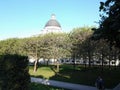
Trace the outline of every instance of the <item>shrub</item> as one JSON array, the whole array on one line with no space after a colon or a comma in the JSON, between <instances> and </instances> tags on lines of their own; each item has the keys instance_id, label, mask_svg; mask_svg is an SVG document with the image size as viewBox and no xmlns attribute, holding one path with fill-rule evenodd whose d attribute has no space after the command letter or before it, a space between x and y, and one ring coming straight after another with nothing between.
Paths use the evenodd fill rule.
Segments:
<instances>
[{"instance_id":1,"label":"shrub","mask_svg":"<svg viewBox=\"0 0 120 90\"><path fill-rule=\"evenodd\" d=\"M30 76L28 72L28 60L27 56L23 56L19 55L15 54L17 55L1 55L0 58L0 75L1 89L4 90L28 90L29 88L30 80Z\"/></svg>"}]
</instances>

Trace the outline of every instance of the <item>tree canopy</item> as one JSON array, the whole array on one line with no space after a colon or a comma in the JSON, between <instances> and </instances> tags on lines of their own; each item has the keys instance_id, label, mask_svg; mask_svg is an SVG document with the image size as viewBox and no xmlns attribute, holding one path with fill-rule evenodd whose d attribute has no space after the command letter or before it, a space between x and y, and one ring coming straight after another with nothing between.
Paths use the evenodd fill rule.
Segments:
<instances>
[{"instance_id":1,"label":"tree canopy","mask_svg":"<svg viewBox=\"0 0 120 90\"><path fill-rule=\"evenodd\" d=\"M93 30L95 30L94 34L93 38L94 36L94 39L100 39L102 38L108 41L112 47L114 45L120 48L120 0L107 0L104 2L100 2L100 8L99 8L101 13L100 15L101 19L99 23L100 24L99 28L95 29Z\"/></svg>"},{"instance_id":2,"label":"tree canopy","mask_svg":"<svg viewBox=\"0 0 120 90\"><path fill-rule=\"evenodd\" d=\"M53 59L58 61L61 60L66 60L67 62L67 59L72 60L72 62L76 62L82 60L86 67L87 65L91 66L95 59L96 60L103 63L102 64L102 66L105 60L109 60L109 61L113 60L116 62L119 58L120 57L119 54L118 49L113 46L111 46L112 49L110 51L110 47L107 42L103 39L96 41L92 40L91 37L93 34L93 33L99 36L97 32L98 31L102 32L98 29L96 29L95 33L90 29L93 27L82 27L80 28L75 28L69 33L58 33L60 34L55 33L51 33L43 35L36 36L32 37L19 39L17 38L13 38L5 40L0 41L0 55L8 54L12 54L27 55L31 60L31 58L35 60L36 63L35 64L36 66L39 59L43 59L45 62L49 62L50 59ZM90 63L87 63L88 62Z\"/></svg>"}]
</instances>

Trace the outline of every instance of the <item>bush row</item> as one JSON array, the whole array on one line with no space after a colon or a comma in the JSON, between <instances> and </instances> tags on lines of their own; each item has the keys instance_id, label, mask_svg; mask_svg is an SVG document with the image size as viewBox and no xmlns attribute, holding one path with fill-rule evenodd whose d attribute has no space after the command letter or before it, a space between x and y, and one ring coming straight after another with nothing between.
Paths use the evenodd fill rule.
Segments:
<instances>
[{"instance_id":1,"label":"bush row","mask_svg":"<svg viewBox=\"0 0 120 90\"><path fill-rule=\"evenodd\" d=\"M28 60L27 56L15 55L1 55L0 58L0 79L1 89L4 90L29 90L30 78L28 71Z\"/></svg>"}]
</instances>

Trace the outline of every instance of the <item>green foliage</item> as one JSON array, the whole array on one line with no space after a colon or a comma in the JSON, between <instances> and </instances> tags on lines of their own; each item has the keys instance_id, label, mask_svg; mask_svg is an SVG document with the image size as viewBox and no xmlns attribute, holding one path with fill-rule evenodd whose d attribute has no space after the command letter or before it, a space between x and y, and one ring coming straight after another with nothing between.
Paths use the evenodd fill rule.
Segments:
<instances>
[{"instance_id":1,"label":"green foliage","mask_svg":"<svg viewBox=\"0 0 120 90\"><path fill-rule=\"evenodd\" d=\"M72 51L71 49L73 59L75 60L76 58L80 59L78 58L84 58L84 56L87 57L89 57L89 61L91 61L92 52L96 49L93 48L95 47L94 43L95 42L90 39L90 38L93 32L91 29L91 27L83 27L81 28L77 28L73 29L73 30L70 34L70 38L72 42L72 48L71 46Z\"/></svg>"},{"instance_id":2,"label":"green foliage","mask_svg":"<svg viewBox=\"0 0 120 90\"><path fill-rule=\"evenodd\" d=\"M20 39L14 38L1 41L0 42L0 55L7 54L13 54L26 55L30 57L30 58L34 58L36 61L35 65L37 66L37 62L40 58L44 58L42 59L47 61L45 62L49 62L50 59L66 59L64 58L71 59L71 57L74 61L83 60L85 66L87 66L87 63L89 59L89 66L91 66L90 60L92 62L96 60L99 61L105 61L106 59L110 61L112 60L116 61L119 60L119 53L117 49L115 47L110 46L109 47L109 43L105 42L108 40L101 40L97 41L91 40L91 37L93 33L94 33L95 39L97 39L101 36L103 32L100 30L96 30L95 33L91 30L92 27L82 27L80 28L75 28L69 33L50 33L43 35L28 38ZM102 2L103 7L102 8L101 6L101 11L104 6L105 7L103 3ZM113 38L115 37L110 36ZM114 50L111 50L111 49L113 49L114 48ZM105 57L100 57L103 56ZM104 35L106 35L105 33ZM111 56L111 60L110 59ZM50 63L46 63L48 64ZM98 36L95 36L96 35ZM113 54L114 53L116 54Z\"/></svg>"},{"instance_id":3,"label":"green foliage","mask_svg":"<svg viewBox=\"0 0 120 90\"><path fill-rule=\"evenodd\" d=\"M50 34L42 35L37 37L33 37L26 39L25 40L24 45L24 49L27 51L28 55L32 56L36 58L35 56L37 55L37 58L45 58L47 59L56 58L58 59L60 55L61 56L64 56L60 54L64 53L62 52L68 49L66 49L66 48L68 44L65 43L67 43L66 39L67 41L67 35L65 34L58 34L48 33ZM66 55L65 52L64 55ZM59 53L59 56L58 55Z\"/></svg>"},{"instance_id":4,"label":"green foliage","mask_svg":"<svg viewBox=\"0 0 120 90\"><path fill-rule=\"evenodd\" d=\"M41 50L42 48L41 52L45 52L43 54L44 57L45 55L48 59L51 58L58 59L62 57L66 57L69 53L68 54L69 51L67 47L69 44L67 40L68 40L67 34L57 34L49 33L51 34L44 35L42 38L42 46Z\"/></svg>"},{"instance_id":5,"label":"green foliage","mask_svg":"<svg viewBox=\"0 0 120 90\"><path fill-rule=\"evenodd\" d=\"M1 56L3 54L20 54L21 55L25 54L25 51L23 49L23 43L22 39L12 38L13 39L9 39L0 41L0 52Z\"/></svg>"},{"instance_id":6,"label":"green foliage","mask_svg":"<svg viewBox=\"0 0 120 90\"><path fill-rule=\"evenodd\" d=\"M15 54L17 55L6 54L8 55L1 55L0 58L0 78L2 89L3 90L29 90L30 77L28 73L28 61L26 56L22 56Z\"/></svg>"},{"instance_id":7,"label":"green foliage","mask_svg":"<svg viewBox=\"0 0 120 90\"><path fill-rule=\"evenodd\" d=\"M93 30L95 30L94 35L94 37L93 35L94 39L100 39L102 38L108 41L112 47L114 45L120 48L120 0L106 0L105 2L101 2L100 9L101 13L100 17L101 15L101 19L99 28L95 29Z\"/></svg>"}]
</instances>

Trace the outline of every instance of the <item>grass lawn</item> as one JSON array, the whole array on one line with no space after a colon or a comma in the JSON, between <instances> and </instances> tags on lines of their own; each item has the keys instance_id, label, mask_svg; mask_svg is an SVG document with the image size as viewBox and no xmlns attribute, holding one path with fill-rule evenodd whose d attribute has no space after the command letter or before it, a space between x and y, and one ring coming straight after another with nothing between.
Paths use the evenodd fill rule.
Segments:
<instances>
[{"instance_id":1,"label":"grass lawn","mask_svg":"<svg viewBox=\"0 0 120 90\"><path fill-rule=\"evenodd\" d=\"M48 78L55 76L55 72L53 72L53 71L50 67L44 66L38 68L37 70L38 71L33 73L33 67L31 65L29 68L29 72L31 76L45 78L50 79Z\"/></svg>"},{"instance_id":2,"label":"grass lawn","mask_svg":"<svg viewBox=\"0 0 120 90\"><path fill-rule=\"evenodd\" d=\"M95 67L88 68L84 68L83 66L78 65L75 70L74 70L72 65L62 65L60 66L60 70L57 74L53 68L55 66L40 66L37 71L38 72L33 73L33 68L31 65L30 68L29 72L31 76L45 78L56 80L68 82L81 84L86 85L95 86L95 82L97 77L100 75L101 75L105 83L105 87L108 88L114 88L119 82L120 84L120 68L114 69L115 68L108 69L108 67L104 67L104 69L105 70L101 71L101 68Z\"/></svg>"}]
</instances>

